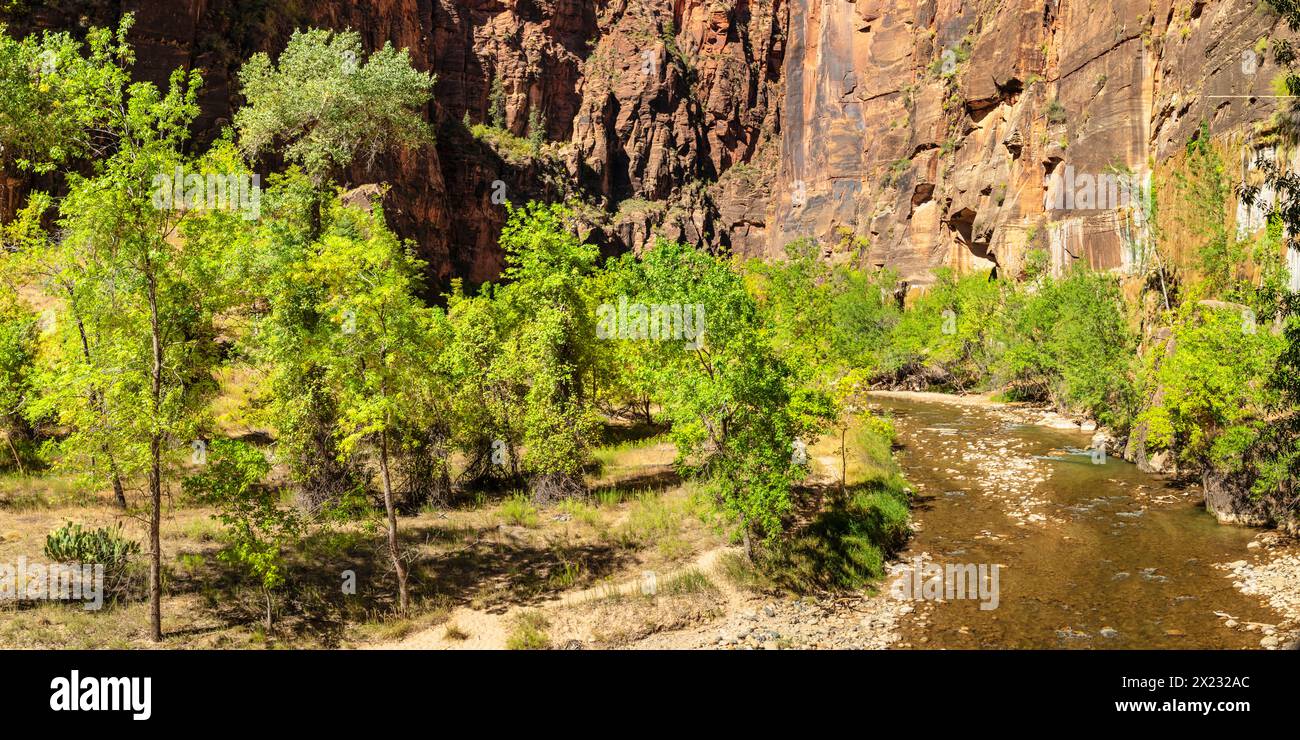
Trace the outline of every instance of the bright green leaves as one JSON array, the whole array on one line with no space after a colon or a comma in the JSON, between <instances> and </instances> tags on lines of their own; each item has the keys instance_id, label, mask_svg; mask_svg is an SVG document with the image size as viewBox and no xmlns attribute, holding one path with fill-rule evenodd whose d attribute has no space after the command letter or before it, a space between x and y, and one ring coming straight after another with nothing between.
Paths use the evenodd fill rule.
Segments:
<instances>
[{"instance_id":1,"label":"bright green leaves","mask_svg":"<svg viewBox=\"0 0 1300 740\"><path fill-rule=\"evenodd\" d=\"M430 100L435 77L411 67L408 50L398 51L388 44L367 57L358 33L311 30L294 32L286 49L274 63L264 54L253 55L238 75L248 104L235 115L241 149L252 158L270 150L280 150L286 160L303 168L318 184L333 178L359 158L368 164L378 155L395 148L416 148L432 139L421 113Z\"/></svg>"},{"instance_id":2,"label":"bright green leaves","mask_svg":"<svg viewBox=\"0 0 1300 740\"><path fill-rule=\"evenodd\" d=\"M226 526L228 540L219 557L248 571L261 587L269 591L280 587L284 581L281 548L295 541L304 523L294 509L280 506L275 490L262 485L271 467L261 450L242 442L219 439L213 441L207 451L206 465L183 481L183 491L198 503L212 506L219 511L213 516Z\"/></svg>"},{"instance_id":3,"label":"bright green leaves","mask_svg":"<svg viewBox=\"0 0 1300 740\"><path fill-rule=\"evenodd\" d=\"M584 384L596 352L595 309L590 278L599 255L596 248L577 239L572 215L563 207L534 205L513 210L500 240L508 259L503 277L510 282L495 292L495 306L504 313L508 341L504 357L515 371L513 387L525 389L522 399L521 436L524 449L523 462L536 498L543 500L585 491L581 473L590 462L590 452L599 424Z\"/></svg>"},{"instance_id":4,"label":"bright green leaves","mask_svg":"<svg viewBox=\"0 0 1300 740\"><path fill-rule=\"evenodd\" d=\"M417 295L423 263L414 258L411 245L402 242L386 227L381 209L370 211L336 205L331 210L330 224L315 253L306 260L302 277L306 285L316 289L316 312L325 322L321 360L327 382L334 389L338 400L340 452L348 455L362 442L381 432L392 433L419 408L411 394L417 391L435 359L430 342L434 309L427 308Z\"/></svg>"},{"instance_id":5,"label":"bright green leaves","mask_svg":"<svg viewBox=\"0 0 1300 740\"><path fill-rule=\"evenodd\" d=\"M4 27L0 25L0 147L0 164L12 162L22 169L43 173L98 151L94 132L108 122L122 103L133 55L124 38L133 21L127 14L117 31L95 28L88 33L84 56L83 46L66 33L46 33L17 40L9 36Z\"/></svg>"},{"instance_id":6,"label":"bright green leaves","mask_svg":"<svg viewBox=\"0 0 1300 740\"><path fill-rule=\"evenodd\" d=\"M1153 356L1152 387L1160 389L1160 399L1138 418L1148 424L1148 442L1154 446L1177 450L1184 460L1191 463L1211 463L1227 469L1239 468L1243 454L1258 436L1263 420L1261 413L1277 404L1277 394L1266 382L1283 348L1283 339L1262 327L1257 330L1248 315L1244 321L1242 309L1223 304L1216 306L1186 304L1180 312L1173 328L1171 353Z\"/></svg>"},{"instance_id":7,"label":"bright green leaves","mask_svg":"<svg viewBox=\"0 0 1300 740\"><path fill-rule=\"evenodd\" d=\"M638 261L628 256L618 266L612 292L626 291L628 301L644 305L694 307L704 318L706 328L698 348L685 341L621 340L628 343L650 343L642 356L652 370L656 392L678 448L681 469L706 480L723 508L740 521L747 542L754 538L770 543L784 531L784 520L793 507L792 485L808 472L808 458L802 452L831 414L828 398L802 385L800 378L774 348L744 277L728 262L685 245L661 241Z\"/></svg>"}]
</instances>

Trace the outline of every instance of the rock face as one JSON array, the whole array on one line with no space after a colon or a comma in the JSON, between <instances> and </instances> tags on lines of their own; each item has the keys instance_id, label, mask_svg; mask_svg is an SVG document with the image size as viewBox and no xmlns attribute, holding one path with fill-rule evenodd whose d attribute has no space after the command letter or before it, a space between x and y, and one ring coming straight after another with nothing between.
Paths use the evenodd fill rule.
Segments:
<instances>
[{"instance_id":1,"label":"rock face","mask_svg":"<svg viewBox=\"0 0 1300 740\"><path fill-rule=\"evenodd\" d=\"M933 266L1019 268L1027 247L1049 249L1056 269L1079 258L1098 268L1121 268L1131 263L1142 232L1142 212L1123 200L1124 183L1143 184L1152 166L1180 149L1205 120L1213 136L1241 136L1272 111L1267 85L1278 71L1253 48L1259 38L1278 32L1275 16L1251 3L1106 0L1100 2L1015 0L1000 3L899 0L794 0L790 10L780 157L764 253L773 255L790 239L804 234L834 245L845 228L870 241L866 262L894 267L913 285L928 282Z\"/></svg>"},{"instance_id":2,"label":"rock face","mask_svg":"<svg viewBox=\"0 0 1300 740\"><path fill-rule=\"evenodd\" d=\"M1249 475L1235 474L1210 468L1202 473L1202 483L1206 508L1220 523L1253 526L1264 526L1272 523L1270 517L1265 514L1257 501L1252 500L1249 492L1252 479Z\"/></svg>"},{"instance_id":3,"label":"rock face","mask_svg":"<svg viewBox=\"0 0 1300 740\"><path fill-rule=\"evenodd\" d=\"M1139 186L1206 123L1212 136L1250 145L1255 126L1273 113L1270 83L1279 71L1258 40L1282 33L1275 14L1258 3L1223 0L323 0L308 4L242 3L232 0L29 2L3 19L16 33L114 23L122 11L136 13L137 75L160 82L176 67L203 68L207 82L198 139L210 139L239 103L236 70L253 51L278 52L294 27L356 28L372 48L387 41L410 49L415 65L439 75L429 117L438 135L437 146L384 159L372 170L351 172L349 185L386 181L396 228L419 243L440 287L456 276L472 284L496 278L503 262L495 241L507 214L499 196L582 200L596 240L610 251L643 248L656 234L752 256L775 256L795 237L817 238L828 258L894 268L911 285L925 285L936 266L1018 272L1028 247L1049 250L1056 270L1077 259L1099 268L1125 268L1138 259L1145 226L1142 212L1125 199L1127 184ZM495 90L510 137L485 142L463 124L491 122ZM11 212L22 183L0 177L0 216ZM527 137L551 142L529 154L509 147Z\"/></svg>"}]
</instances>

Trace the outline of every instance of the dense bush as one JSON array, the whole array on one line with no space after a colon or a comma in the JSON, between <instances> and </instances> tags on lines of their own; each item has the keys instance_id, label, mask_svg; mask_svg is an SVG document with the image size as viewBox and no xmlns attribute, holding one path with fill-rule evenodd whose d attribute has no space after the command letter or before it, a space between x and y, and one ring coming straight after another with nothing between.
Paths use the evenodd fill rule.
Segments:
<instances>
[{"instance_id":1,"label":"dense bush","mask_svg":"<svg viewBox=\"0 0 1300 740\"><path fill-rule=\"evenodd\" d=\"M1081 412L1103 423L1121 427L1127 424L1133 399L1132 381L1136 336L1129 326L1116 277L1076 268L1062 280L1040 279L1027 290L1013 292L1003 312L996 358L993 363L993 386L1015 397L1054 402L1060 408Z\"/></svg>"},{"instance_id":2,"label":"dense bush","mask_svg":"<svg viewBox=\"0 0 1300 740\"><path fill-rule=\"evenodd\" d=\"M1138 418L1148 426L1147 446L1177 451L1180 459L1194 467L1210 464L1231 469L1239 468L1243 453L1255 443L1266 423L1264 412L1279 401L1276 390L1263 381L1271 375L1283 348L1283 339L1266 329L1244 328L1242 310L1225 307L1192 304L1183 306L1174 322L1171 353L1151 352L1147 378L1148 390L1161 389L1160 400L1144 410Z\"/></svg>"},{"instance_id":3,"label":"dense bush","mask_svg":"<svg viewBox=\"0 0 1300 740\"><path fill-rule=\"evenodd\" d=\"M924 378L923 384L959 390L974 389L988 376L994 353L994 325L1002 302L1003 284L991 279L987 272L958 276L949 268L935 270L935 282L915 299L889 333L886 346L881 349L880 376L895 384L908 384L919 375Z\"/></svg>"}]
</instances>

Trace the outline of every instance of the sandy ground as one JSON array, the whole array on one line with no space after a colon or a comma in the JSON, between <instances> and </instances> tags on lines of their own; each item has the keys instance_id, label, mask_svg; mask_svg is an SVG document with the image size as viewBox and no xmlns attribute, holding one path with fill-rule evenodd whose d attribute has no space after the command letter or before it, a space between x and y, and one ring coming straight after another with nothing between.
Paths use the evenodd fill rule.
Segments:
<instances>
[{"instance_id":1,"label":"sandy ground","mask_svg":"<svg viewBox=\"0 0 1300 740\"><path fill-rule=\"evenodd\" d=\"M658 574L658 583L665 583L685 570L696 569L708 576L716 588L686 596L644 595L642 580L575 591L541 608L546 617L552 648L682 649L773 649L788 648L881 649L896 644L898 619L913 609L910 605L881 594L854 594L828 598L790 598L756 594L730 585L718 570L723 554L739 554L738 548L718 548L702 554L693 564L673 573ZM454 611L446 623L416 633L401 640L369 646L374 649L503 649L521 608L516 607L499 614L465 608ZM464 639L451 639L446 635L450 624L469 635Z\"/></svg>"}]
</instances>

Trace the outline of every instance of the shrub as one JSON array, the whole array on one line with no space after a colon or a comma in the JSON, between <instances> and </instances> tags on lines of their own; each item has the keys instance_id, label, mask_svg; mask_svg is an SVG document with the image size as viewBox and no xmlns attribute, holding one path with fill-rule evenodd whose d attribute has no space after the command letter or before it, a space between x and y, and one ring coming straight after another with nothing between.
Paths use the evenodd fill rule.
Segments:
<instances>
[{"instance_id":1,"label":"shrub","mask_svg":"<svg viewBox=\"0 0 1300 740\"><path fill-rule=\"evenodd\" d=\"M994 385L1005 389L1007 398L1053 402L1060 408L1085 412L1102 423L1118 427L1127 426L1134 401L1132 361L1138 341L1128 325L1116 278L1078 268L1062 280L1039 279L1035 292L1010 295L1002 312L997 343L999 354L993 366Z\"/></svg>"},{"instance_id":2,"label":"shrub","mask_svg":"<svg viewBox=\"0 0 1300 740\"><path fill-rule=\"evenodd\" d=\"M1067 119L1067 112L1064 106L1060 103L1059 99L1053 99L1049 104L1046 110L1046 117L1049 123L1056 125L1064 124Z\"/></svg>"},{"instance_id":3,"label":"shrub","mask_svg":"<svg viewBox=\"0 0 1300 740\"><path fill-rule=\"evenodd\" d=\"M539 521L537 509L524 494L516 494L505 501L502 505L501 516L507 523L530 528L538 526Z\"/></svg>"},{"instance_id":4,"label":"shrub","mask_svg":"<svg viewBox=\"0 0 1300 740\"><path fill-rule=\"evenodd\" d=\"M44 550L46 557L55 562L102 565L104 569L104 590L106 594L121 595L127 590L131 558L141 552L141 544L123 536L120 523L111 528L83 529L81 525L69 522L47 535Z\"/></svg>"},{"instance_id":5,"label":"shrub","mask_svg":"<svg viewBox=\"0 0 1300 740\"><path fill-rule=\"evenodd\" d=\"M513 650L536 650L547 649L551 646L550 639L544 630L549 626L549 622L542 612L534 610L520 612L513 620L512 630L506 641L506 649Z\"/></svg>"},{"instance_id":6,"label":"shrub","mask_svg":"<svg viewBox=\"0 0 1300 740\"><path fill-rule=\"evenodd\" d=\"M809 524L774 551L768 566L777 585L798 593L826 590L856 590L884 576L886 556L904 544L910 533L908 507L897 493L874 484L868 488L855 490L843 501L836 501Z\"/></svg>"},{"instance_id":7,"label":"shrub","mask_svg":"<svg viewBox=\"0 0 1300 740\"><path fill-rule=\"evenodd\" d=\"M1138 419L1148 426L1148 446L1176 450L1182 461L1195 465L1210 463L1228 470L1238 470L1243 453L1256 441L1265 426L1265 410L1277 404L1277 391L1265 382L1276 366L1284 341L1266 330L1244 332L1242 314L1236 310L1192 304L1183 307L1173 329L1173 353L1165 358L1162 347L1153 353L1147 380L1151 391L1162 389L1161 401L1145 410Z\"/></svg>"},{"instance_id":8,"label":"shrub","mask_svg":"<svg viewBox=\"0 0 1300 740\"><path fill-rule=\"evenodd\" d=\"M920 376L925 384L962 390L972 387L987 377L992 355L992 322L988 319L997 313L1001 301L1002 285L989 279L989 273L975 273L958 278L950 268L935 270L936 281L902 316L889 335L880 363L881 377L900 383Z\"/></svg>"}]
</instances>

